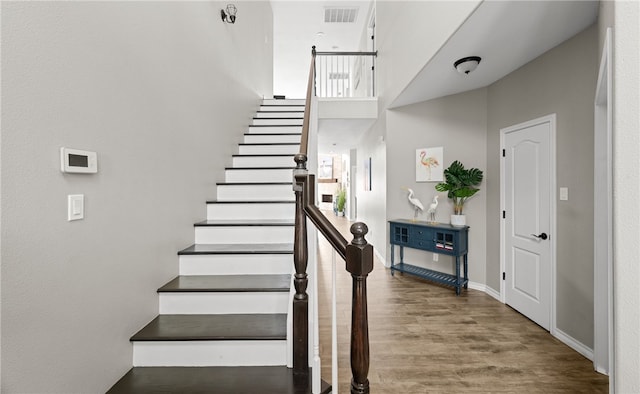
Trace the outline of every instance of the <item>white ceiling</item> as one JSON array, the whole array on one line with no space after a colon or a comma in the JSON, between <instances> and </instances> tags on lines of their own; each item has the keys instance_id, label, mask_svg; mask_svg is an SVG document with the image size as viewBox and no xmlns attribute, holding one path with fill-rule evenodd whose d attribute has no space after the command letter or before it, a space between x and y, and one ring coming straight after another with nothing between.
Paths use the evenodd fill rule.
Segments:
<instances>
[{"instance_id":1,"label":"white ceiling","mask_svg":"<svg viewBox=\"0 0 640 394\"><path fill-rule=\"evenodd\" d=\"M315 45L317 51L353 51L357 50L364 31L373 0L359 1L340 0L328 1L321 1L301 0L291 1L271 0L274 19L274 93L293 98L301 98L305 96L306 90L306 84L311 56L311 48ZM359 9L354 23L324 23L324 7L354 7Z\"/></svg>"},{"instance_id":2,"label":"white ceiling","mask_svg":"<svg viewBox=\"0 0 640 394\"><path fill-rule=\"evenodd\" d=\"M325 1L301 0L293 1L271 0L274 17L274 44L291 49L301 47L305 49L307 55L304 60L307 60L312 45L316 45L318 51L352 51L356 50L364 28L372 0L358 1L343 0ZM325 7L358 8L358 13L354 23L324 23L324 11ZM325 35L317 35L321 31Z\"/></svg>"},{"instance_id":3,"label":"white ceiling","mask_svg":"<svg viewBox=\"0 0 640 394\"><path fill-rule=\"evenodd\" d=\"M424 67L392 103L391 108L415 103L488 86L578 33L596 21L598 12L598 1L582 0L495 1L485 0ZM290 84L305 86L311 46L316 45L319 51L344 51L357 50L373 1L351 1L347 0L327 1L298 0L294 1L271 0L274 17L274 88L278 83L279 78ZM362 134L371 125L370 121L355 122L351 121L325 120L321 124L319 142L323 152L333 150L342 152L355 145ZM324 22L324 6L360 7L355 24L330 24ZM468 75L461 75L453 67L454 60L467 56L479 56L483 58L477 69ZM298 77L295 70L305 70ZM347 131L352 138L346 140ZM294 94L296 98L305 94Z\"/></svg>"},{"instance_id":4,"label":"white ceiling","mask_svg":"<svg viewBox=\"0 0 640 394\"><path fill-rule=\"evenodd\" d=\"M392 103L391 108L428 100L487 86L500 79L583 30L596 21L598 13L598 1L484 1L424 67L414 79ZM482 60L477 69L467 75L459 74L452 65L456 60L468 56L480 56Z\"/></svg>"}]
</instances>

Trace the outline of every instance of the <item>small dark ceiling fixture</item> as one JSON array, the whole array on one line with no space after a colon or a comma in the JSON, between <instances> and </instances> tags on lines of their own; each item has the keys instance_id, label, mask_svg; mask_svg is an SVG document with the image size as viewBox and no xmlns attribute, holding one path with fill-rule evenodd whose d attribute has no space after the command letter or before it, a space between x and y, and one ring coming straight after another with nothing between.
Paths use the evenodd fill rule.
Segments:
<instances>
[{"instance_id":1,"label":"small dark ceiling fixture","mask_svg":"<svg viewBox=\"0 0 640 394\"><path fill-rule=\"evenodd\" d=\"M469 57L465 57L458 60L454 62L454 67L459 73L464 74L468 74L476 69L482 59L478 56L471 56Z\"/></svg>"},{"instance_id":2,"label":"small dark ceiling fixture","mask_svg":"<svg viewBox=\"0 0 640 394\"><path fill-rule=\"evenodd\" d=\"M224 9L221 10L221 17L223 22L228 22L226 23L234 24L236 20L236 16L237 10L236 6L232 4L228 4L226 7L226 10Z\"/></svg>"}]
</instances>

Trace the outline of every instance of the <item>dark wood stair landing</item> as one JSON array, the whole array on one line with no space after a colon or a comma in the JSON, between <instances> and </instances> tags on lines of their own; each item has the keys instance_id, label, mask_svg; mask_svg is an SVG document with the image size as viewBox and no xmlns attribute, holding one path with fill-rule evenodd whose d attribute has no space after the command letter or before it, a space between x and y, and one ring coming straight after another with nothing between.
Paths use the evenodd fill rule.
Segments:
<instances>
[{"instance_id":1,"label":"dark wood stair landing","mask_svg":"<svg viewBox=\"0 0 640 394\"><path fill-rule=\"evenodd\" d=\"M221 394L307 394L311 393L311 370L308 375L308 380L299 381L293 374L293 370L283 366L259 366L255 367L134 367L110 389L106 394L190 394L194 393ZM332 387L322 380L321 393L328 394Z\"/></svg>"}]
</instances>

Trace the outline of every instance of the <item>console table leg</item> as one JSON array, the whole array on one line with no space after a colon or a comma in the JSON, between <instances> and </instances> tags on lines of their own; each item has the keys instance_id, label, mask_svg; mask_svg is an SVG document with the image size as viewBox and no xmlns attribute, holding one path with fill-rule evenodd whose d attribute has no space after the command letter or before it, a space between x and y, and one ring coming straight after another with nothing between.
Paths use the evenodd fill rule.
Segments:
<instances>
[{"instance_id":1,"label":"console table leg","mask_svg":"<svg viewBox=\"0 0 640 394\"><path fill-rule=\"evenodd\" d=\"M467 254L464 254L463 258L464 266L464 288L467 289L468 287L468 261Z\"/></svg>"},{"instance_id":2,"label":"console table leg","mask_svg":"<svg viewBox=\"0 0 640 394\"><path fill-rule=\"evenodd\" d=\"M394 276L394 246L395 245L391 244L391 264L390 266L391 276Z\"/></svg>"},{"instance_id":3,"label":"console table leg","mask_svg":"<svg viewBox=\"0 0 640 394\"><path fill-rule=\"evenodd\" d=\"M456 256L455 260L456 264L456 295L459 295L461 291L460 269L460 260L459 256Z\"/></svg>"}]
</instances>

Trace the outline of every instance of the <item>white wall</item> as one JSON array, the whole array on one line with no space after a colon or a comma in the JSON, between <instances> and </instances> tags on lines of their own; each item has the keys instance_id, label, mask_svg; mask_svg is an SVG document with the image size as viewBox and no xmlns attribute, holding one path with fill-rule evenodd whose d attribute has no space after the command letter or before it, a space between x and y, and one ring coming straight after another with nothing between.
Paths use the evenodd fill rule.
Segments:
<instances>
[{"instance_id":1,"label":"white wall","mask_svg":"<svg viewBox=\"0 0 640 394\"><path fill-rule=\"evenodd\" d=\"M638 263L640 252L640 178L638 171L640 164L640 137L638 133L640 129L640 62L638 50L640 46L640 3L619 1L615 3L614 18L614 123L613 127L614 187L614 308L615 371L613 377L616 392L625 393L639 393L640 387L640 326L640 267Z\"/></svg>"},{"instance_id":2,"label":"white wall","mask_svg":"<svg viewBox=\"0 0 640 394\"><path fill-rule=\"evenodd\" d=\"M271 9L268 2L241 2L236 25L222 24L219 12L226 2L2 2L2 268L2 392L81 393L104 392L132 366L132 349L128 338L158 313L157 288L177 274L177 251L193 243L193 223L205 217L205 199L214 197L214 188L262 95L272 95ZM93 175L61 174L58 149L63 146L97 151L100 171ZM85 220L66 222L66 195L85 194Z\"/></svg>"},{"instance_id":3,"label":"white wall","mask_svg":"<svg viewBox=\"0 0 640 394\"><path fill-rule=\"evenodd\" d=\"M387 127L394 132L387 135L387 154L389 158L387 165L387 220L400 218L409 219L413 217L413 210L407 199L407 193L403 188L410 187L427 208L435 195L439 195L439 203L436 216L437 221L449 224L453 206L446 194L435 191L436 182L415 182L415 158L416 148L444 147L444 157L443 168L447 168L453 161L459 160L468 168L486 169L486 157L487 91L485 88L402 107L387 112ZM486 238L485 231L486 221L485 204L486 194L482 183L480 191L465 204L464 212L467 217L467 223L471 228L469 234L469 277L471 281L485 284L486 260ZM452 257L440 256L438 262L432 262L432 254L413 250L405 249L405 260L411 264L449 273L455 273ZM425 212L418 220L427 220ZM387 258L391 257L388 249Z\"/></svg>"},{"instance_id":4,"label":"white wall","mask_svg":"<svg viewBox=\"0 0 640 394\"><path fill-rule=\"evenodd\" d=\"M357 166L357 177L355 186L357 197L357 221L366 223L369 229L366 239L374 248L378 257L384 259L386 244L386 218L385 214L387 201L386 186L387 178L386 145L381 134L382 130L375 126L364 134L357 150L357 162L351 164ZM371 160L371 190L365 190L365 161Z\"/></svg>"}]
</instances>

